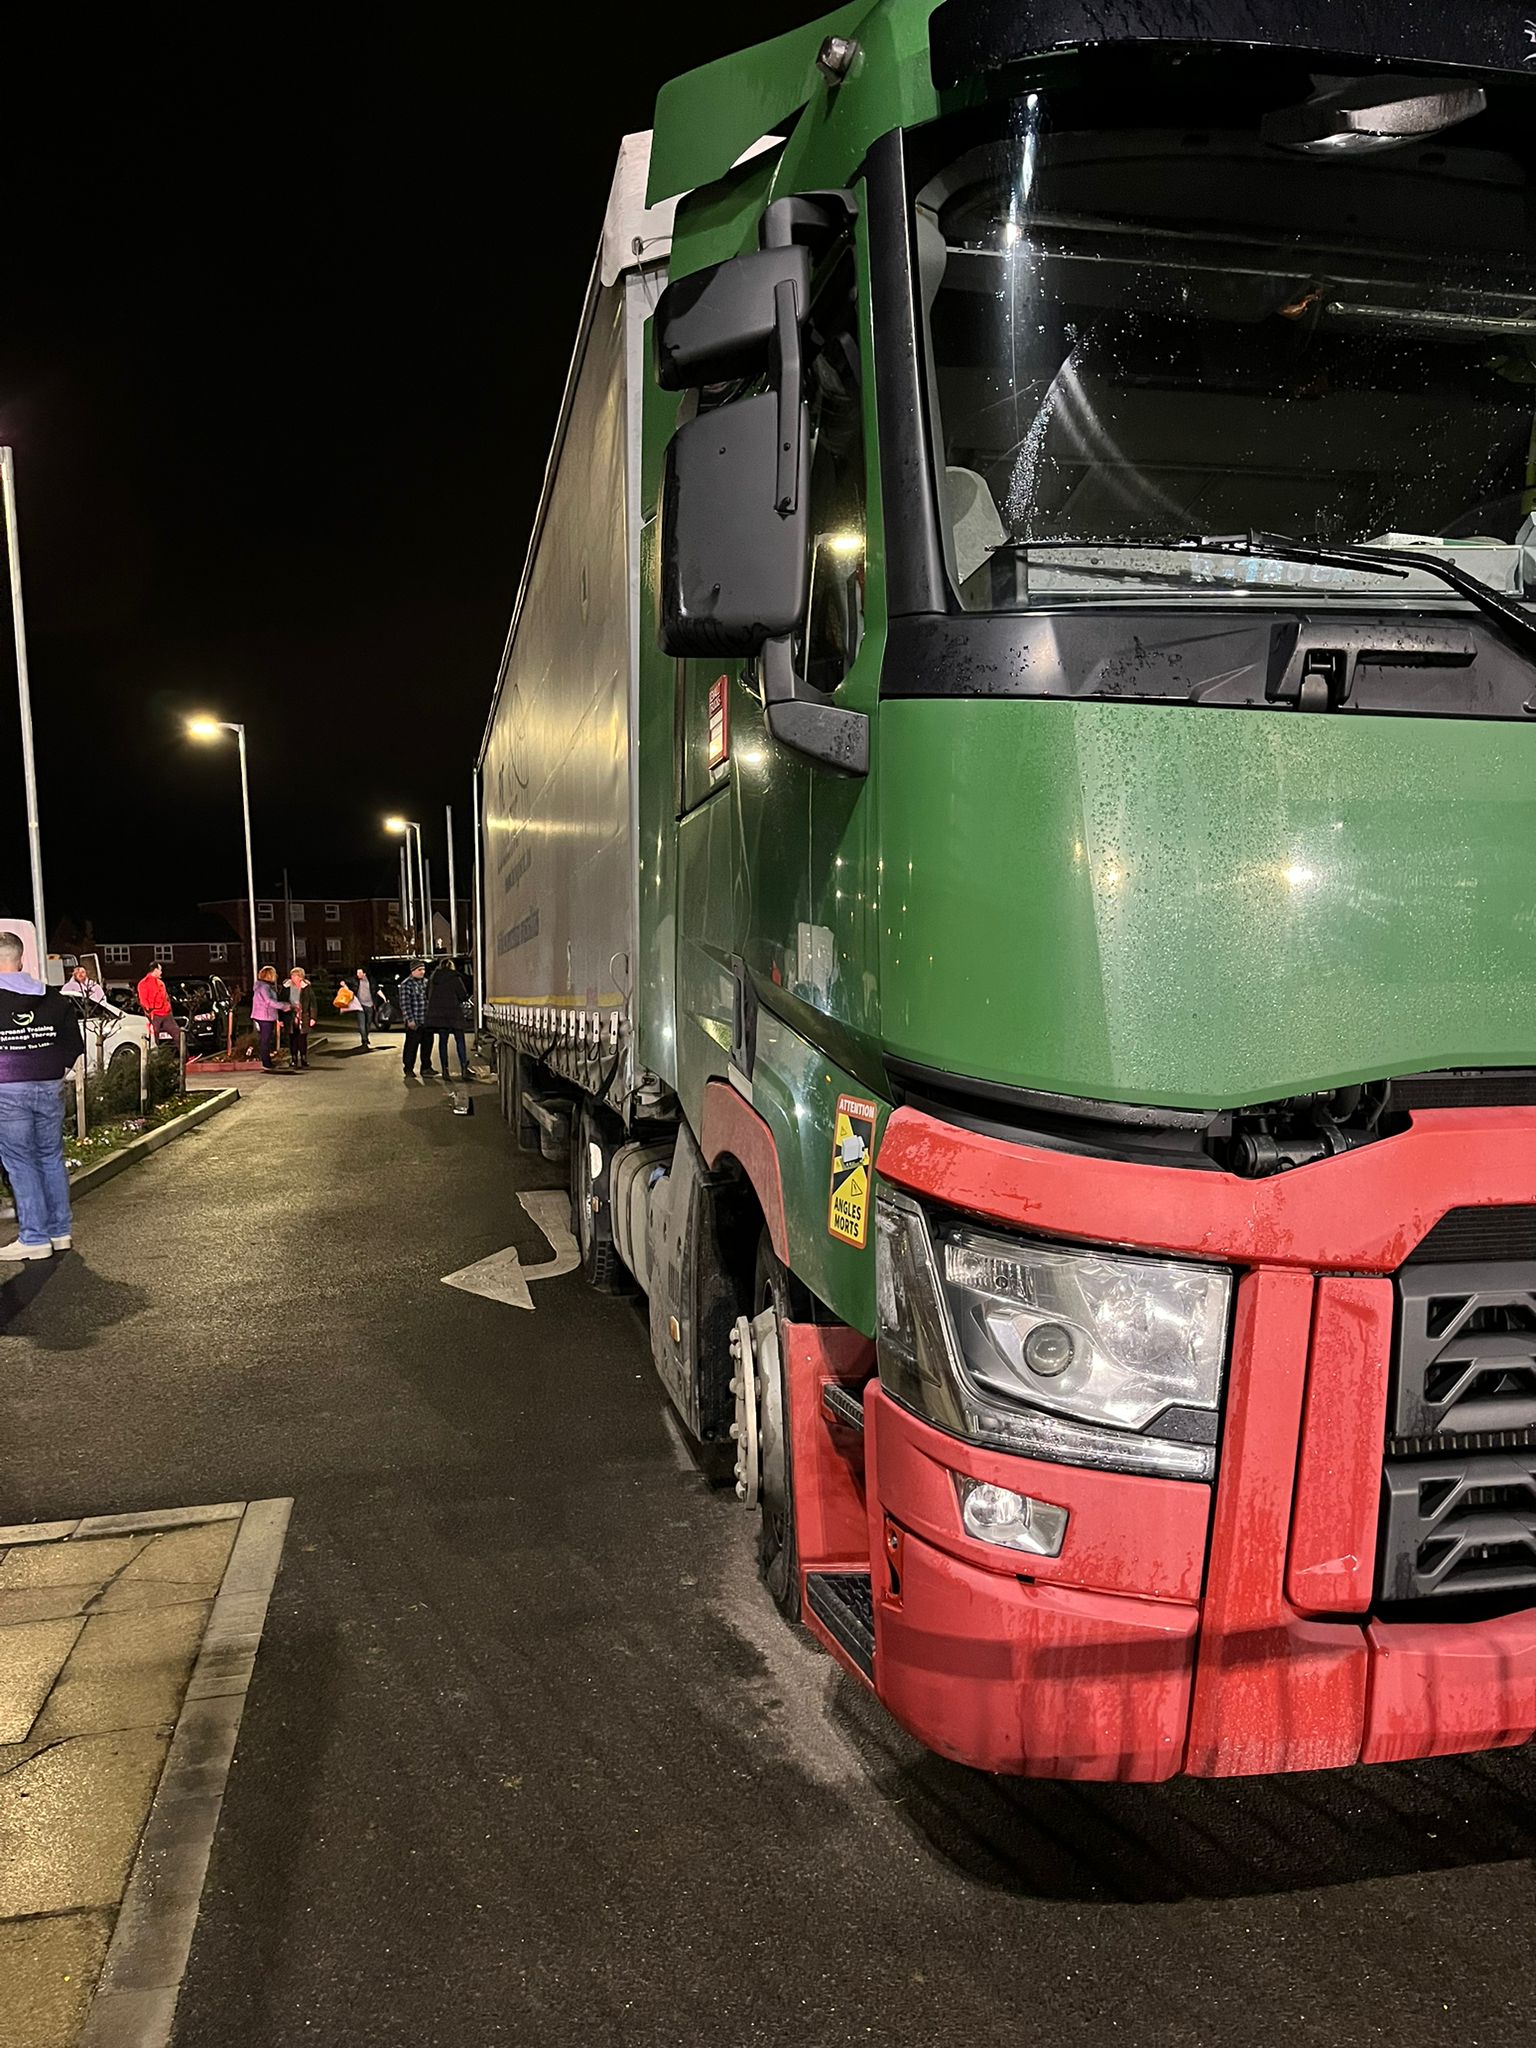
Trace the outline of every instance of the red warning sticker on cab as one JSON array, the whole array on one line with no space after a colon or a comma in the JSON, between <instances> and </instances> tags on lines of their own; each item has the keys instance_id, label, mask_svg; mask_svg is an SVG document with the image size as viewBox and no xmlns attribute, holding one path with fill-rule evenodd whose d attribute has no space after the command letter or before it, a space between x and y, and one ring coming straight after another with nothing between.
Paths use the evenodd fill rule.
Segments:
<instances>
[{"instance_id":1,"label":"red warning sticker on cab","mask_svg":"<svg viewBox=\"0 0 1536 2048\"><path fill-rule=\"evenodd\" d=\"M708 760L711 771L723 764L729 756L728 677L721 675L710 686L708 697Z\"/></svg>"},{"instance_id":2,"label":"red warning sticker on cab","mask_svg":"<svg viewBox=\"0 0 1536 2048\"><path fill-rule=\"evenodd\" d=\"M834 1127L827 1231L840 1240L862 1250L867 1241L869 1199L877 1108L873 1102L847 1095L838 1096Z\"/></svg>"}]
</instances>

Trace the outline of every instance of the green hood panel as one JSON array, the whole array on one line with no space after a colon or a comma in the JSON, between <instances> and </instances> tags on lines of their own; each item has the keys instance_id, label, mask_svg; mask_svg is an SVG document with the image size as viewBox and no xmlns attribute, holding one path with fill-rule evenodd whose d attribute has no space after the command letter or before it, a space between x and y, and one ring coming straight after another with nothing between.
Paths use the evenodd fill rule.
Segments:
<instances>
[{"instance_id":1,"label":"green hood panel","mask_svg":"<svg viewBox=\"0 0 1536 2048\"><path fill-rule=\"evenodd\" d=\"M1172 1107L1230 1107L1418 1069L1536 1065L1536 728L1492 723L1019 700L885 700L879 713L882 1031L890 1054L961 1075L1065 1094Z\"/></svg>"}]
</instances>

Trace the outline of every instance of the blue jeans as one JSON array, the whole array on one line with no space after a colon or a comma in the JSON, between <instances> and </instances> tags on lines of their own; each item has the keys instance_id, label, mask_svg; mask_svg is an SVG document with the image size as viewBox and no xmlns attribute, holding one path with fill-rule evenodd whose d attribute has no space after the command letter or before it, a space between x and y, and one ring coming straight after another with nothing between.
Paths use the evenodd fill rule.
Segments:
<instances>
[{"instance_id":1,"label":"blue jeans","mask_svg":"<svg viewBox=\"0 0 1536 2048\"><path fill-rule=\"evenodd\" d=\"M65 1082L57 1081L0 1083L0 1155L15 1198L19 1239L25 1245L39 1246L72 1233L68 1175L62 1151Z\"/></svg>"},{"instance_id":2,"label":"blue jeans","mask_svg":"<svg viewBox=\"0 0 1536 2048\"><path fill-rule=\"evenodd\" d=\"M450 1036L457 1048L461 1078L468 1078L468 1063L466 1055L466 1039L464 1030L448 1028L436 1030L440 1069L446 1077L448 1070L448 1056Z\"/></svg>"}]
</instances>

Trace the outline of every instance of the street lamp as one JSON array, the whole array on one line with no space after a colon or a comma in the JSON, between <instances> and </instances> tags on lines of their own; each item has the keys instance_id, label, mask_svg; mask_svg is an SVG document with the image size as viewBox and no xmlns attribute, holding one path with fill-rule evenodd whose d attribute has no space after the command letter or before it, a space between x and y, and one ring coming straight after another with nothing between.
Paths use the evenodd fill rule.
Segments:
<instances>
[{"instance_id":1,"label":"street lamp","mask_svg":"<svg viewBox=\"0 0 1536 2048\"><path fill-rule=\"evenodd\" d=\"M3 502L6 552L8 560L19 705L24 791L26 805L33 908L39 977L45 979L49 943L45 912L29 676L22 590L12 447L0 447L0 498Z\"/></svg>"},{"instance_id":2,"label":"street lamp","mask_svg":"<svg viewBox=\"0 0 1536 2048\"><path fill-rule=\"evenodd\" d=\"M416 900L423 907L425 932L422 951L431 954L431 908L426 899L425 873L420 822L396 815L385 818L385 828L392 833L414 835L416 867L414 877L409 858L406 867L408 893L419 883ZM413 902L407 909L413 943L423 938L416 924L416 906ZM407 847L412 843L408 835Z\"/></svg>"},{"instance_id":3,"label":"street lamp","mask_svg":"<svg viewBox=\"0 0 1536 2048\"><path fill-rule=\"evenodd\" d=\"M238 743L247 874L251 988L253 992L259 963L250 808L245 728L243 724L217 720L207 715L199 715L188 720L186 729L189 737L202 742L218 741L225 732L235 733Z\"/></svg>"}]
</instances>

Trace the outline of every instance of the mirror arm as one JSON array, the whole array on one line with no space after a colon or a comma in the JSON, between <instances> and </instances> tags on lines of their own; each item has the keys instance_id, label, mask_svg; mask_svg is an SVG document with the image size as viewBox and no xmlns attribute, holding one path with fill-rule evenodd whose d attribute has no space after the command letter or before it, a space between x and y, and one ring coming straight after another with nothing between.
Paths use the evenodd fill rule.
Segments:
<instances>
[{"instance_id":1,"label":"mirror arm","mask_svg":"<svg viewBox=\"0 0 1536 2048\"><path fill-rule=\"evenodd\" d=\"M795 671L792 641L786 636L766 640L759 658L766 721L773 736L786 745L841 772L856 776L867 775L869 768L868 715L840 707L807 686Z\"/></svg>"},{"instance_id":2,"label":"mirror arm","mask_svg":"<svg viewBox=\"0 0 1536 2048\"><path fill-rule=\"evenodd\" d=\"M797 511L800 491L799 458L800 451L799 412L802 400L803 366L800 318L794 284L784 279L775 288L775 372L778 412L778 441L776 483L776 509L781 517L788 518Z\"/></svg>"},{"instance_id":3,"label":"mirror arm","mask_svg":"<svg viewBox=\"0 0 1536 2048\"><path fill-rule=\"evenodd\" d=\"M786 248L802 243L815 247L825 245L858 213L857 199L851 189L832 189L785 196L773 201L766 207L760 223L760 246L765 249Z\"/></svg>"}]
</instances>

